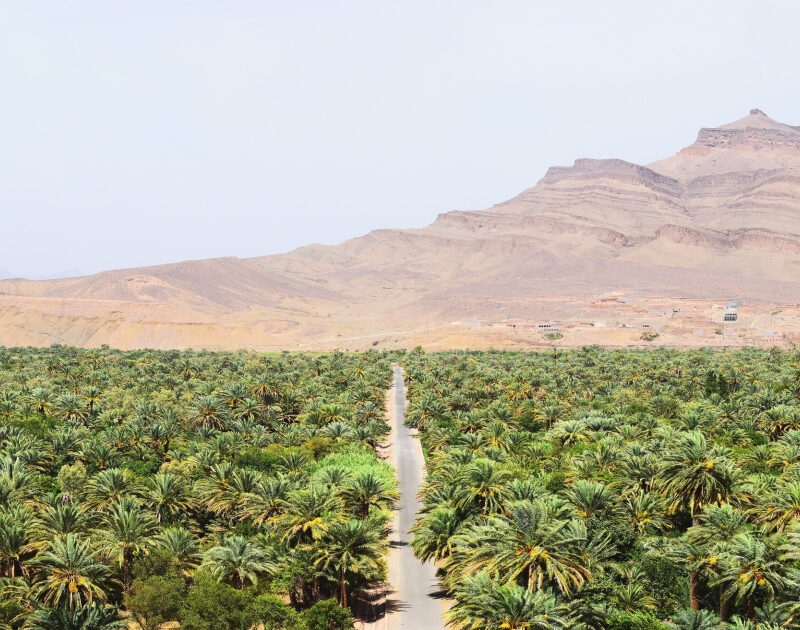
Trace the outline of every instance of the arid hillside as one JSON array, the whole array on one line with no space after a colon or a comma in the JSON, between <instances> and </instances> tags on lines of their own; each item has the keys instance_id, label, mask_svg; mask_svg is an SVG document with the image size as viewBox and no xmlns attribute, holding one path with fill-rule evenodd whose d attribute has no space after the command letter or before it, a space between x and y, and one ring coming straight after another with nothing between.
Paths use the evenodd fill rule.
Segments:
<instances>
[{"instance_id":1,"label":"arid hillside","mask_svg":"<svg viewBox=\"0 0 800 630\"><path fill-rule=\"evenodd\" d=\"M576 160L572 167L552 167L535 186L485 211L444 213L425 229L378 230L335 246L310 245L285 254L248 259L224 258L106 272L83 278L48 281L0 280L0 345L107 344L123 348L148 347L362 348L367 347L531 347L550 344L786 345L800 338L800 247L800 128L778 123L757 109L748 116L721 127L701 129L696 141L673 156L643 167L621 160Z\"/></svg>"}]
</instances>

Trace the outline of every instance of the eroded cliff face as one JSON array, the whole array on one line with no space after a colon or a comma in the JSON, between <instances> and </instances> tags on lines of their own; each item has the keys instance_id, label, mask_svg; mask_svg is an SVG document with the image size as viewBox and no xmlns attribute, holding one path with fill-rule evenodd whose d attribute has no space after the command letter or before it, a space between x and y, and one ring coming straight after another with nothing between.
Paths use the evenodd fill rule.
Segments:
<instances>
[{"instance_id":1,"label":"eroded cliff face","mask_svg":"<svg viewBox=\"0 0 800 630\"><path fill-rule=\"evenodd\" d=\"M404 331L406 343L453 319L482 318L546 296L563 296L576 314L594 294L608 292L783 304L797 301L800 290L800 129L776 122L757 109L743 119L720 127L701 129L695 142L672 157L644 166L616 159L579 159L570 167L552 167L534 187L486 211L442 213L429 227L410 230L378 230L336 246L311 245L285 254L249 259L226 258L109 272L84 278L42 282L0 281L0 344L109 343L122 347L242 346L267 347L347 346L384 332Z\"/></svg>"}]
</instances>

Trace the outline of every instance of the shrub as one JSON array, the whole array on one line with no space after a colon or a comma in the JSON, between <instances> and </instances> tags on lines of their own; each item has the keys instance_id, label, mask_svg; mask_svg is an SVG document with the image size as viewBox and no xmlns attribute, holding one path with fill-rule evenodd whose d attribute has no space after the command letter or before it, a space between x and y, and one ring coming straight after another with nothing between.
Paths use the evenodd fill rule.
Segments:
<instances>
[{"instance_id":1,"label":"shrub","mask_svg":"<svg viewBox=\"0 0 800 630\"><path fill-rule=\"evenodd\" d=\"M303 618L308 630L329 630L333 621L337 630L351 630L354 628L353 621L349 608L343 608L333 599L317 602L303 614Z\"/></svg>"},{"instance_id":2,"label":"shrub","mask_svg":"<svg viewBox=\"0 0 800 630\"><path fill-rule=\"evenodd\" d=\"M249 608L248 615L250 622L254 625L263 624L264 630L292 630L300 628L301 616L292 608L284 603L280 597L269 594L259 596L253 601Z\"/></svg>"},{"instance_id":3,"label":"shrub","mask_svg":"<svg viewBox=\"0 0 800 630\"><path fill-rule=\"evenodd\" d=\"M153 576L143 580L135 580L132 585L131 592L125 596L125 606L131 613L144 630L157 630L165 622L177 620L180 614L181 606L185 590L185 586L182 580L176 577Z\"/></svg>"},{"instance_id":4,"label":"shrub","mask_svg":"<svg viewBox=\"0 0 800 630\"><path fill-rule=\"evenodd\" d=\"M614 614L610 614L605 628L608 630L665 630L668 628L650 612L640 611L635 612L622 612Z\"/></svg>"},{"instance_id":5,"label":"shrub","mask_svg":"<svg viewBox=\"0 0 800 630\"><path fill-rule=\"evenodd\" d=\"M248 630L251 625L251 617L252 611L247 608L252 595L244 591L240 591L226 584L220 583L206 576L201 576L196 584L189 588L180 617L181 630Z\"/></svg>"}]
</instances>

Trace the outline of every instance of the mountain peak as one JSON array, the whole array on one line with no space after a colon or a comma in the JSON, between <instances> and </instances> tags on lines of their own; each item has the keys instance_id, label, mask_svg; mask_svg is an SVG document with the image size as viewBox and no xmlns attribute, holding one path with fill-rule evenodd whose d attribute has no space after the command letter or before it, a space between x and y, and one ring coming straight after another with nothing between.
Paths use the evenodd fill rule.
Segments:
<instances>
[{"instance_id":1,"label":"mountain peak","mask_svg":"<svg viewBox=\"0 0 800 630\"><path fill-rule=\"evenodd\" d=\"M749 115L735 121L716 128L717 129L732 130L758 129L780 131L792 135L800 135L798 128L776 121L768 116L766 113L759 109L755 108L750 110Z\"/></svg>"}]
</instances>

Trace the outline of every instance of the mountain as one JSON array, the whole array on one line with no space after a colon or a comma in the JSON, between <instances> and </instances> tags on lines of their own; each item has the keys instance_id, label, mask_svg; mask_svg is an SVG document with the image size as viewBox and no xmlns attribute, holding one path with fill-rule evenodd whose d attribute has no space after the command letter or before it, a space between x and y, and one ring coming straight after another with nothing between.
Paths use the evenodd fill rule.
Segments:
<instances>
[{"instance_id":1,"label":"mountain","mask_svg":"<svg viewBox=\"0 0 800 630\"><path fill-rule=\"evenodd\" d=\"M106 272L87 277L48 281L0 280L0 345L65 343L90 346L106 343L117 347L318 348L408 347L421 343L429 347L528 347L552 343L626 345L650 343L697 345L787 344L800 339L800 312L795 305L800 294L800 127L785 126L755 108L743 119L715 128L701 128L696 141L673 156L645 166L619 160L578 159L571 167L552 167L535 186L487 210L446 212L424 229L378 230L335 246L310 245L284 254L247 259L224 258Z\"/></svg>"}]
</instances>

